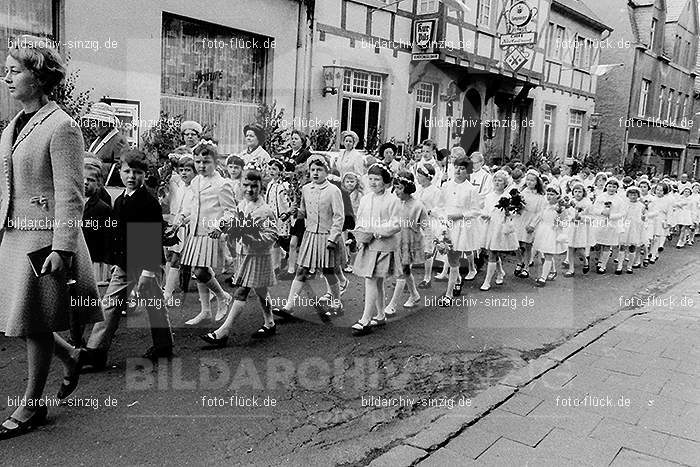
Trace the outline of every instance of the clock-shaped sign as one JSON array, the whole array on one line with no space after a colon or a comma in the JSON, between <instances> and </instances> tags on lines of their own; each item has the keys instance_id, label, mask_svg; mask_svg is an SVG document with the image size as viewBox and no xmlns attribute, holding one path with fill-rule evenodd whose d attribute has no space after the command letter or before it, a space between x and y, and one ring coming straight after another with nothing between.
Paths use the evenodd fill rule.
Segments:
<instances>
[{"instance_id":1,"label":"clock-shaped sign","mask_svg":"<svg viewBox=\"0 0 700 467\"><path fill-rule=\"evenodd\" d=\"M525 1L521 1L512 5L507 14L508 21L515 27L522 27L528 24L532 19L536 13L537 9L532 9Z\"/></svg>"}]
</instances>

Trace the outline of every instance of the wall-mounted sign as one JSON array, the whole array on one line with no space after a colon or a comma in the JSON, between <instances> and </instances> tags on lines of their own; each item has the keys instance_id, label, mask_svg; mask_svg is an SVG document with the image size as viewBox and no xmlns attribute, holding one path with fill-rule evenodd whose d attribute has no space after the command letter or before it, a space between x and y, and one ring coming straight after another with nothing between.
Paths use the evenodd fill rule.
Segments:
<instances>
[{"instance_id":1,"label":"wall-mounted sign","mask_svg":"<svg viewBox=\"0 0 700 467\"><path fill-rule=\"evenodd\" d=\"M537 12L537 8L532 8L525 2L521 1L512 5L507 14L507 18L510 24L519 28L526 26L533 18Z\"/></svg>"},{"instance_id":2,"label":"wall-mounted sign","mask_svg":"<svg viewBox=\"0 0 700 467\"><path fill-rule=\"evenodd\" d=\"M434 60L439 59L439 54L437 53L413 53L412 56L412 60L418 60L416 61L427 60Z\"/></svg>"},{"instance_id":3,"label":"wall-mounted sign","mask_svg":"<svg viewBox=\"0 0 700 467\"><path fill-rule=\"evenodd\" d=\"M436 20L432 19L430 20L419 20L414 22L414 47L421 49L432 49L434 42Z\"/></svg>"},{"instance_id":4,"label":"wall-mounted sign","mask_svg":"<svg viewBox=\"0 0 700 467\"><path fill-rule=\"evenodd\" d=\"M506 34L502 34L500 37L500 47L503 48L509 46L536 44L536 32L532 31L530 32L526 32Z\"/></svg>"},{"instance_id":5,"label":"wall-mounted sign","mask_svg":"<svg viewBox=\"0 0 700 467\"><path fill-rule=\"evenodd\" d=\"M505 64L513 71L517 71L526 64L532 55L533 49L537 41L537 32L533 30L536 26L536 20L538 8L528 5L534 0L505 0L504 3L511 6L504 6L505 14L504 13L506 30L499 38L499 46L504 50L503 55Z\"/></svg>"},{"instance_id":6,"label":"wall-mounted sign","mask_svg":"<svg viewBox=\"0 0 700 467\"><path fill-rule=\"evenodd\" d=\"M518 70L527 62L528 58L521 52L517 48L513 48L510 52L504 59L505 63L514 71Z\"/></svg>"}]
</instances>

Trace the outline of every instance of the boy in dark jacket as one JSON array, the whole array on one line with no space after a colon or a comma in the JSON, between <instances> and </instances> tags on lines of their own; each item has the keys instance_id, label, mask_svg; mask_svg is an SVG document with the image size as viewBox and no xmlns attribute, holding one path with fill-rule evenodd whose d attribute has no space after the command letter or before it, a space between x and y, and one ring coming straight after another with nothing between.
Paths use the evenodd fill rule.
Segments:
<instances>
[{"instance_id":1,"label":"boy in dark jacket","mask_svg":"<svg viewBox=\"0 0 700 467\"><path fill-rule=\"evenodd\" d=\"M102 170L100 166L92 164L86 159L84 167L84 190L86 201L84 208L82 229L90 255L98 285L107 285L109 278L109 269L110 239L112 234L111 223L112 208L100 196L102 186Z\"/></svg>"},{"instance_id":2,"label":"boy in dark jacket","mask_svg":"<svg viewBox=\"0 0 700 467\"><path fill-rule=\"evenodd\" d=\"M172 356L173 339L165 301L156 275L160 270L163 259L162 236L162 212L159 202L149 192L144 185L148 164L144 153L136 149L122 152L120 175L126 190L115 200L113 215L116 225L112 239L113 269L109 286L103 298L105 321L94 325L86 350L86 364L98 371L106 366L108 351L119 324L122 311L126 309L129 294L135 286L140 303L146 308L150 324L153 344L143 357L152 359L165 358Z\"/></svg>"}]
</instances>

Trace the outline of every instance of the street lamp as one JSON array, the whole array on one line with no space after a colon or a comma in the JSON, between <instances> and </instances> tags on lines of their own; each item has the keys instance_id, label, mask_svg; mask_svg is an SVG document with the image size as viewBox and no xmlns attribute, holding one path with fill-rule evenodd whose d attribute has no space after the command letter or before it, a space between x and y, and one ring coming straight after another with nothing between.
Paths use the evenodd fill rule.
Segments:
<instances>
[{"instance_id":1,"label":"street lamp","mask_svg":"<svg viewBox=\"0 0 700 467\"><path fill-rule=\"evenodd\" d=\"M323 66L323 70L324 82L325 86L322 92L324 97L329 93L333 95L337 94L342 82L343 74L343 68L335 65L328 66Z\"/></svg>"}]
</instances>

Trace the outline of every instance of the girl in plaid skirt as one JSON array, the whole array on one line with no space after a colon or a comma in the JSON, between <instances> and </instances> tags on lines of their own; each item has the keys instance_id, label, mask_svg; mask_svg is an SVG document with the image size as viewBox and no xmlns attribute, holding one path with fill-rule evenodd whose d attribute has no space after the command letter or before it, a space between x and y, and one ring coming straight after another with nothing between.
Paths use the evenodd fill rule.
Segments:
<instances>
[{"instance_id":1,"label":"girl in plaid skirt","mask_svg":"<svg viewBox=\"0 0 700 467\"><path fill-rule=\"evenodd\" d=\"M296 275L292 283L288 297L283 306L272 310L275 315L288 319L294 319L292 312L295 302L305 284L309 272L321 270L327 281L332 296L330 308L333 315L340 313L342 306L340 300L340 285L335 269L341 265L344 252L341 236L345 212L342 194L338 187L327 180L329 172L329 163L322 155L314 155L308 159L309 171L311 182L302 187L301 203L298 207L298 216L305 219L305 229L298 254Z\"/></svg>"},{"instance_id":2,"label":"girl in plaid skirt","mask_svg":"<svg viewBox=\"0 0 700 467\"><path fill-rule=\"evenodd\" d=\"M251 337L255 339L269 338L276 333L276 326L267 300L269 287L275 284L275 276L273 270L271 248L277 240L277 220L270 206L266 204L261 196L262 186L262 174L257 170L248 168L243 177L242 184L244 199L239 205L239 209L243 214L247 224L247 218L257 227L254 232L250 232L251 225L237 225L236 221L231 222L223 221L220 227L239 242L242 259L233 281L235 289L233 296L233 303L223 324L215 331L199 336L206 342L216 347L222 347L227 344L233 323L242 312L251 289L255 292L263 312L264 323Z\"/></svg>"}]
</instances>

